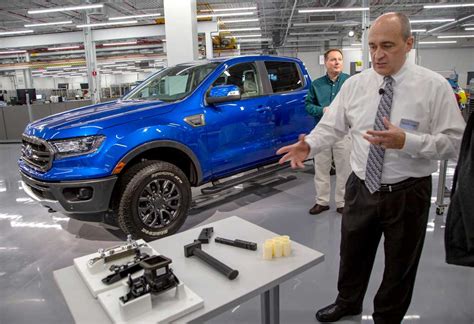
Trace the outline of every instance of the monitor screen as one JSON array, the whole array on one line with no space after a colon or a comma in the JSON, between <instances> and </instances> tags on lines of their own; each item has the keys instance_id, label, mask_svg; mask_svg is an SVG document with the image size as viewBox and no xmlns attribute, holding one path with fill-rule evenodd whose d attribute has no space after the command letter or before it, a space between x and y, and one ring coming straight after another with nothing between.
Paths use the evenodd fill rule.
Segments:
<instances>
[{"instance_id":1,"label":"monitor screen","mask_svg":"<svg viewBox=\"0 0 474 324\"><path fill-rule=\"evenodd\" d=\"M43 98L42 94L37 94L36 96L36 100L42 100Z\"/></svg>"},{"instance_id":2,"label":"monitor screen","mask_svg":"<svg viewBox=\"0 0 474 324\"><path fill-rule=\"evenodd\" d=\"M88 83L80 83L81 90L82 89L89 89L89 87Z\"/></svg>"},{"instance_id":3,"label":"monitor screen","mask_svg":"<svg viewBox=\"0 0 474 324\"><path fill-rule=\"evenodd\" d=\"M26 95L28 92L30 101L31 102L35 100L36 100L36 90L34 89L17 89L17 93L18 101L19 104L26 104Z\"/></svg>"},{"instance_id":4,"label":"monitor screen","mask_svg":"<svg viewBox=\"0 0 474 324\"><path fill-rule=\"evenodd\" d=\"M59 88L57 89L68 89L69 85L68 83L58 83L57 87Z\"/></svg>"}]
</instances>

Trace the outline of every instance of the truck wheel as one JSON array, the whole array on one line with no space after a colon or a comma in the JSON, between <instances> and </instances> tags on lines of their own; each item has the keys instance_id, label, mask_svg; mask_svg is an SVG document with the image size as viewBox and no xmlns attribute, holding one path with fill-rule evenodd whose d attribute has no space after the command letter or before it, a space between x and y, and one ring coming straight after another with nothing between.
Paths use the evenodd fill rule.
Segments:
<instances>
[{"instance_id":1,"label":"truck wheel","mask_svg":"<svg viewBox=\"0 0 474 324\"><path fill-rule=\"evenodd\" d=\"M141 238L147 241L154 240L177 232L186 219L191 200L191 190L189 181L184 173L176 165L161 161L144 161L134 166L124 174L122 188L118 209L118 222L120 227L126 234L130 234L135 238Z\"/></svg>"}]
</instances>

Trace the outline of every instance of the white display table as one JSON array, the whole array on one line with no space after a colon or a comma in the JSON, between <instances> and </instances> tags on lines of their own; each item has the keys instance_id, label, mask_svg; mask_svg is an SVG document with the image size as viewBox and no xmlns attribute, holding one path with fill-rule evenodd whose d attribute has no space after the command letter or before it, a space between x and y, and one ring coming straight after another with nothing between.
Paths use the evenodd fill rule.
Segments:
<instances>
[{"instance_id":1,"label":"white display table","mask_svg":"<svg viewBox=\"0 0 474 324\"><path fill-rule=\"evenodd\" d=\"M180 318L175 322L202 322L210 319L256 296L261 295L262 322L275 324L279 323L279 285L293 277L316 265L324 260L324 254L292 241L292 254L288 257L277 258L268 261L262 260L262 244L265 240L279 235L235 216L228 218L208 224L149 243L152 248L173 261L171 265L176 275L183 283L204 300L204 306ZM54 272L55 279L62 292L74 318L77 323L112 323L97 300L93 298L75 268L71 266ZM195 257L185 258L184 253L184 246L198 238L201 229L206 227L214 227L214 234L210 243L201 245L203 250L230 267L239 271L238 277L234 280L230 280L200 260ZM231 239L239 239L258 243L258 251L251 251L215 243L214 237L221 237Z\"/></svg>"}]
</instances>

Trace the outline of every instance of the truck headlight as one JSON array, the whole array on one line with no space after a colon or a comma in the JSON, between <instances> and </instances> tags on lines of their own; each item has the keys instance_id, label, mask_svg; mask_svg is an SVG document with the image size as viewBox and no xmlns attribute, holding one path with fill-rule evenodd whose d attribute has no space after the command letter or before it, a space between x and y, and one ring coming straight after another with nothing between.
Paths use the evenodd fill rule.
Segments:
<instances>
[{"instance_id":1,"label":"truck headlight","mask_svg":"<svg viewBox=\"0 0 474 324\"><path fill-rule=\"evenodd\" d=\"M66 139L51 141L49 141L55 152L57 158L63 158L67 157L83 155L92 153L96 151L102 144L106 137L101 135L81 137Z\"/></svg>"}]
</instances>

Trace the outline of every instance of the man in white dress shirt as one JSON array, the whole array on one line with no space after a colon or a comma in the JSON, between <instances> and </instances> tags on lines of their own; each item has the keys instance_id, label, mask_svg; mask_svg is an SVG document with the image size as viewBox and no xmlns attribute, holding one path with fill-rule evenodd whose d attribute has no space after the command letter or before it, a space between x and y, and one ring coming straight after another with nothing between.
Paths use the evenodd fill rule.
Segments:
<instances>
[{"instance_id":1,"label":"man in white dress shirt","mask_svg":"<svg viewBox=\"0 0 474 324\"><path fill-rule=\"evenodd\" d=\"M319 322L334 322L344 316L360 314L378 246L382 235L384 239L385 269L382 282L374 299L373 318L376 324L401 323L410 303L418 265L423 245L431 200L431 174L437 170L437 160L447 160L457 156L465 124L448 83L441 75L406 61L406 57L413 44L409 20L403 13L388 13L379 17L372 26L369 33L369 45L373 68L364 71L348 79L322 119L308 136L301 135L297 143L279 149L276 154L284 154L279 163L290 161L292 168L304 167L303 161L341 139L350 131L352 139L350 163L353 171L346 184L345 203L341 227L340 263L338 285L339 292L335 303L321 309L315 314Z\"/></svg>"}]
</instances>

